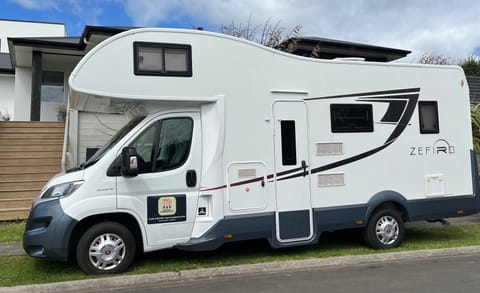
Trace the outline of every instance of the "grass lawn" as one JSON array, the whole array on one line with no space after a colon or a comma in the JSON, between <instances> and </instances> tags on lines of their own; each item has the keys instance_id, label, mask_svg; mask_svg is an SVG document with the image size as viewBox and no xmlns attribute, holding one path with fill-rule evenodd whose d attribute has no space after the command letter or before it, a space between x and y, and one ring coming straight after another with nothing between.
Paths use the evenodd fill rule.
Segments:
<instances>
[{"instance_id":1,"label":"grass lawn","mask_svg":"<svg viewBox=\"0 0 480 293\"><path fill-rule=\"evenodd\" d=\"M173 271L254 263L288 260L377 253L384 252L365 248L358 230L322 234L319 243L315 245L294 248L278 249L271 249L265 240L230 243L212 252L185 252L177 250L168 250L146 254L137 258L127 274L135 274ZM24 255L20 256L0 256L0 286L8 286L43 283L92 278L100 278L86 275L81 271L75 263L65 263L36 259ZM399 248L385 251L386 252L480 245L480 225L462 225L454 226L423 228L407 228L404 244ZM0 225L0 235L2 229Z\"/></svg>"},{"instance_id":2,"label":"grass lawn","mask_svg":"<svg viewBox=\"0 0 480 293\"><path fill-rule=\"evenodd\" d=\"M0 243L6 243L13 242L22 241L23 233L23 232L25 228L25 222L21 221L22 222L0 222Z\"/></svg>"}]
</instances>

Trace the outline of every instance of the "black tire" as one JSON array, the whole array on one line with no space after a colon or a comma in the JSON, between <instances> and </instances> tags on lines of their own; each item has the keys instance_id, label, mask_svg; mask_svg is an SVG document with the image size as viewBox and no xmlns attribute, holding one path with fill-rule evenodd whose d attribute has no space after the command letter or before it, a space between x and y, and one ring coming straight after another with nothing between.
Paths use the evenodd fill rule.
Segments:
<instances>
[{"instance_id":1,"label":"black tire","mask_svg":"<svg viewBox=\"0 0 480 293\"><path fill-rule=\"evenodd\" d=\"M385 209L377 209L371 216L366 227L363 231L363 238L368 246L375 249L388 249L398 247L403 241L405 232L404 223L400 212L394 209L387 208Z\"/></svg>"},{"instance_id":2,"label":"black tire","mask_svg":"<svg viewBox=\"0 0 480 293\"><path fill-rule=\"evenodd\" d=\"M136 250L136 244L131 232L124 226L115 222L103 222L90 227L81 237L77 245L76 254L77 261L81 269L88 274L114 274L126 271L134 259Z\"/></svg>"}]
</instances>

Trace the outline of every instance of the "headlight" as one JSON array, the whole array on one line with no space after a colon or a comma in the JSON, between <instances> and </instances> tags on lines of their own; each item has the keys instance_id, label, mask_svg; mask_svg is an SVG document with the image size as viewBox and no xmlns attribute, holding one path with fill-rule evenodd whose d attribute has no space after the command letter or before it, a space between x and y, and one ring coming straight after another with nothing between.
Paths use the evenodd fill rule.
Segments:
<instances>
[{"instance_id":1,"label":"headlight","mask_svg":"<svg viewBox=\"0 0 480 293\"><path fill-rule=\"evenodd\" d=\"M68 182L52 186L39 197L43 199L61 197L65 197L70 195L80 187L83 183L83 181L75 181L73 182Z\"/></svg>"}]
</instances>

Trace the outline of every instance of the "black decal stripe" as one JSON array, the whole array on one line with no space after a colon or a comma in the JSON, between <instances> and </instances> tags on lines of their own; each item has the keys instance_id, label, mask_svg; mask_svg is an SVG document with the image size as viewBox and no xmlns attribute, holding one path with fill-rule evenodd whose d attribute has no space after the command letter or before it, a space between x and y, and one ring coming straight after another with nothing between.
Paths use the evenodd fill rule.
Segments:
<instances>
[{"instance_id":1,"label":"black decal stripe","mask_svg":"<svg viewBox=\"0 0 480 293\"><path fill-rule=\"evenodd\" d=\"M223 186L219 186L210 188L200 189L201 192L208 191L212 191L221 189L226 188L226 185L221 185Z\"/></svg>"},{"instance_id":2,"label":"black decal stripe","mask_svg":"<svg viewBox=\"0 0 480 293\"><path fill-rule=\"evenodd\" d=\"M277 177L285 175L296 172L303 169L303 167L298 167L293 169L292 169L276 173L276 175Z\"/></svg>"},{"instance_id":3,"label":"black decal stripe","mask_svg":"<svg viewBox=\"0 0 480 293\"><path fill-rule=\"evenodd\" d=\"M233 187L246 184L252 183L260 181L263 181L264 179L264 177L257 177L259 178L255 178L247 180L237 182L230 184L230 187Z\"/></svg>"},{"instance_id":4,"label":"black decal stripe","mask_svg":"<svg viewBox=\"0 0 480 293\"><path fill-rule=\"evenodd\" d=\"M401 134L405 129L412 117L418 101L420 88L405 89L371 92L315 98L308 98L303 100L313 100L352 97L357 97L379 95L404 94L404 95L395 96L375 97L359 99L359 101L378 102L386 102L390 103L389 107L381 122L395 122L400 120L390 136L383 145L352 157L322 166L310 170L310 174L314 174L349 164L370 156L384 149L394 142ZM292 169L276 173L276 177L296 173L276 180L281 181L298 177L304 176L303 166ZM247 180L236 182L229 185L233 187L260 181L264 180L264 177L258 177ZM200 191L208 191L226 188L227 185L220 186L207 189L203 189ZM274 175L272 174L267 175L268 182L273 182ZM405 108L405 101L397 101L400 100L409 100ZM297 172L301 170L303 172Z\"/></svg>"},{"instance_id":5,"label":"black decal stripe","mask_svg":"<svg viewBox=\"0 0 480 293\"><path fill-rule=\"evenodd\" d=\"M408 103L404 113L401 118L398 125L397 126L393 131L389 138L386 140L385 144L392 142L398 138L405 129L408 124L409 123L412 116L416 107L419 96L419 94L415 94L410 96L409 97Z\"/></svg>"},{"instance_id":6,"label":"black decal stripe","mask_svg":"<svg viewBox=\"0 0 480 293\"><path fill-rule=\"evenodd\" d=\"M362 159L370 156L384 149L390 145L393 141L389 143L388 143L376 148L357 155L343 160L332 163L319 167L310 170L310 174L313 174L325 171L349 164ZM281 181L294 178L303 176L304 175L303 171L289 176L277 180Z\"/></svg>"},{"instance_id":7,"label":"black decal stripe","mask_svg":"<svg viewBox=\"0 0 480 293\"><path fill-rule=\"evenodd\" d=\"M304 174L303 170L302 172L290 175L290 176L285 177L278 179L277 180L277 181L281 181L294 178L300 177L304 175ZM309 175L308 172L307 175Z\"/></svg>"},{"instance_id":8,"label":"black decal stripe","mask_svg":"<svg viewBox=\"0 0 480 293\"><path fill-rule=\"evenodd\" d=\"M319 167L312 169L311 169L310 173L313 174L325 171L345 165L362 159L370 156L384 149L390 145L393 141L392 141L374 149L365 152L346 159L342 160L332 163Z\"/></svg>"},{"instance_id":9,"label":"black decal stripe","mask_svg":"<svg viewBox=\"0 0 480 293\"><path fill-rule=\"evenodd\" d=\"M255 178L254 178L242 181L236 182L230 184L230 187L233 187L242 185L256 182L264 180L264 177L257 177ZM296 172L300 170L303 170L303 167L298 167L296 168L276 173L276 177L281 176ZM227 185L221 185L223 186L219 186L210 188L201 189L200 191L211 191L216 190L223 189L227 187ZM274 174L270 174L265 177L268 179L274 179ZM272 181L267 181L270 182Z\"/></svg>"},{"instance_id":10,"label":"black decal stripe","mask_svg":"<svg viewBox=\"0 0 480 293\"><path fill-rule=\"evenodd\" d=\"M311 100L332 99L337 98L358 97L366 96L383 95L401 94L414 93L418 93L420 90L420 88L408 88L410 89L405 89L389 90L385 91L369 92L358 93L354 94L338 95L321 97L305 98L304 100L306 101Z\"/></svg>"},{"instance_id":11,"label":"black decal stripe","mask_svg":"<svg viewBox=\"0 0 480 293\"><path fill-rule=\"evenodd\" d=\"M389 105L387 110L385 114L381 120L381 122L398 122L404 112L407 102L402 100L396 100L394 101L389 101Z\"/></svg>"}]
</instances>

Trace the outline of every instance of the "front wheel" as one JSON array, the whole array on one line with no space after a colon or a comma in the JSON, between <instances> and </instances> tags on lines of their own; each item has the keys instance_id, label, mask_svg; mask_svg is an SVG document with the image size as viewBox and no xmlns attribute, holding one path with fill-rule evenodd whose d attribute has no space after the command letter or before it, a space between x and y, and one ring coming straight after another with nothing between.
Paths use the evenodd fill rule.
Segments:
<instances>
[{"instance_id":1,"label":"front wheel","mask_svg":"<svg viewBox=\"0 0 480 293\"><path fill-rule=\"evenodd\" d=\"M404 224L401 215L397 210L391 209L379 209L372 214L366 227L363 232L363 237L367 245L375 249L386 249L398 247L402 242L404 238Z\"/></svg>"},{"instance_id":2,"label":"front wheel","mask_svg":"<svg viewBox=\"0 0 480 293\"><path fill-rule=\"evenodd\" d=\"M79 266L86 274L108 274L121 273L128 269L134 258L136 249L135 245L135 241L130 231L124 226L115 222L104 222L95 225L88 229L81 237L77 246L76 255Z\"/></svg>"}]
</instances>

